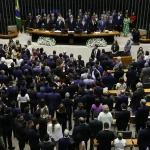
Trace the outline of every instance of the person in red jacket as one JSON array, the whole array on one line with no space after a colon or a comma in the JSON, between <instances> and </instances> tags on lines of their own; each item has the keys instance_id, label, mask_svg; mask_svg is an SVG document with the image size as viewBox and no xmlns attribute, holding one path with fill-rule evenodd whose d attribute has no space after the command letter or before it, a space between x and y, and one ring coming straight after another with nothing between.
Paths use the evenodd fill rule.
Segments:
<instances>
[{"instance_id":1,"label":"person in red jacket","mask_svg":"<svg viewBox=\"0 0 150 150\"><path fill-rule=\"evenodd\" d=\"M134 12L133 12L131 16L130 15L131 28L131 29L135 28L136 24L136 16Z\"/></svg>"}]
</instances>

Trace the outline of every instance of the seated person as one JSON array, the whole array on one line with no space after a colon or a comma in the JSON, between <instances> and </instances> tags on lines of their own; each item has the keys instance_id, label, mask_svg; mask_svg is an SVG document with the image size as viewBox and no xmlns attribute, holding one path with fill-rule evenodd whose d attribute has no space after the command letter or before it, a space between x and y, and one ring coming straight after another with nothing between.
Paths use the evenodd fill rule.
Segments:
<instances>
[{"instance_id":1,"label":"seated person","mask_svg":"<svg viewBox=\"0 0 150 150\"><path fill-rule=\"evenodd\" d=\"M132 41L128 40L124 48L124 52L126 56L130 56L131 54L131 42Z\"/></svg>"},{"instance_id":2,"label":"seated person","mask_svg":"<svg viewBox=\"0 0 150 150\"><path fill-rule=\"evenodd\" d=\"M133 38L131 40L134 42L131 44L135 45L139 45L140 34L139 30L134 28L132 31L132 34Z\"/></svg>"},{"instance_id":3,"label":"seated person","mask_svg":"<svg viewBox=\"0 0 150 150\"><path fill-rule=\"evenodd\" d=\"M117 53L119 50L119 46L117 40L114 40L112 47L111 45L111 49L113 53L113 54L117 54Z\"/></svg>"}]
</instances>

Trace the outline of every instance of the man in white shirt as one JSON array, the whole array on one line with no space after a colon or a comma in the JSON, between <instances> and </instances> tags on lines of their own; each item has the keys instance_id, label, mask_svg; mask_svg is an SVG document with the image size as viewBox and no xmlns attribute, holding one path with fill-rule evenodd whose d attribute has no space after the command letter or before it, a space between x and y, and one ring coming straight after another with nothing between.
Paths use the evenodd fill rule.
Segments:
<instances>
[{"instance_id":1,"label":"man in white shirt","mask_svg":"<svg viewBox=\"0 0 150 150\"><path fill-rule=\"evenodd\" d=\"M29 46L27 48L30 52L31 57L33 55L32 48L33 48L32 44L30 40L28 40L27 45Z\"/></svg>"}]
</instances>

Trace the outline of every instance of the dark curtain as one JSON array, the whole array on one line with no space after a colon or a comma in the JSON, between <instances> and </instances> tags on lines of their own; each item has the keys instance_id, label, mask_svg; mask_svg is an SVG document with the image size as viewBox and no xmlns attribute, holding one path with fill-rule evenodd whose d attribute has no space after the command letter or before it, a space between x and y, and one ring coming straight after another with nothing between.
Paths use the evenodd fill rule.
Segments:
<instances>
[{"instance_id":1,"label":"dark curtain","mask_svg":"<svg viewBox=\"0 0 150 150\"><path fill-rule=\"evenodd\" d=\"M116 9L117 11L121 11L124 13L126 9L128 9L130 13L134 11L137 16L137 25L136 27L141 29L145 29L148 31L146 36L150 38L150 16L149 18L150 10L150 0L19 0L20 8L22 19L23 20L25 20L28 13L29 12L31 12L34 16L39 13L40 15L42 12L49 13L55 11L60 11L63 16L66 17L67 12L69 8L72 9L74 16L77 16L78 12L80 8L84 11L88 11L89 10L92 12L96 12L97 14L101 14L103 10L111 10ZM0 11L4 12L4 18L7 20L5 21L8 25L12 25L15 24L15 0L0 0L2 2L0 6ZM2 20L0 21L3 21L3 17Z\"/></svg>"}]
</instances>

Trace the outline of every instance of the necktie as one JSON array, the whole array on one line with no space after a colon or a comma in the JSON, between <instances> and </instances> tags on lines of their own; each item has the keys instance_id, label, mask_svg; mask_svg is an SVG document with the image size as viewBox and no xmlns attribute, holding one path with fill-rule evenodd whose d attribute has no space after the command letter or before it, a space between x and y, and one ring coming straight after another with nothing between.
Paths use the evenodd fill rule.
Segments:
<instances>
[{"instance_id":1,"label":"necktie","mask_svg":"<svg viewBox=\"0 0 150 150\"><path fill-rule=\"evenodd\" d=\"M103 26L103 22L102 20L102 24Z\"/></svg>"}]
</instances>

